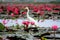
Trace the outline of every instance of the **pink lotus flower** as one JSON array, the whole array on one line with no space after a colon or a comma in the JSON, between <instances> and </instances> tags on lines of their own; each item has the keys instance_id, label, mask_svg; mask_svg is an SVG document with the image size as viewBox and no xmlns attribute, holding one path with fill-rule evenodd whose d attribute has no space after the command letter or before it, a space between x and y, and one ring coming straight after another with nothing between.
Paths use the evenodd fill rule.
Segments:
<instances>
[{"instance_id":1,"label":"pink lotus flower","mask_svg":"<svg viewBox=\"0 0 60 40\"><path fill-rule=\"evenodd\" d=\"M2 8L1 10L0 8L0 12L3 12Z\"/></svg>"},{"instance_id":2,"label":"pink lotus flower","mask_svg":"<svg viewBox=\"0 0 60 40\"><path fill-rule=\"evenodd\" d=\"M11 15L13 18L15 16L13 12Z\"/></svg>"},{"instance_id":3,"label":"pink lotus flower","mask_svg":"<svg viewBox=\"0 0 60 40\"><path fill-rule=\"evenodd\" d=\"M5 19L1 22L5 25L7 23Z\"/></svg>"},{"instance_id":4,"label":"pink lotus flower","mask_svg":"<svg viewBox=\"0 0 60 40\"><path fill-rule=\"evenodd\" d=\"M16 24L18 24L18 20L16 20Z\"/></svg>"},{"instance_id":5,"label":"pink lotus flower","mask_svg":"<svg viewBox=\"0 0 60 40\"><path fill-rule=\"evenodd\" d=\"M53 25L52 28L53 30L57 30L58 28L58 26L57 25Z\"/></svg>"}]
</instances>

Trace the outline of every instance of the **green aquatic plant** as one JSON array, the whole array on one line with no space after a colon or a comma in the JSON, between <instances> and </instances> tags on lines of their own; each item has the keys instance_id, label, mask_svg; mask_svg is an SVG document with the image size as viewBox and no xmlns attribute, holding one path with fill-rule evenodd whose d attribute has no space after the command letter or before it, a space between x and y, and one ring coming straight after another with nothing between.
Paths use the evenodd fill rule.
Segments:
<instances>
[{"instance_id":1,"label":"green aquatic plant","mask_svg":"<svg viewBox=\"0 0 60 40\"><path fill-rule=\"evenodd\" d=\"M2 31L6 28L5 27L1 22L0 24L0 31Z\"/></svg>"}]
</instances>

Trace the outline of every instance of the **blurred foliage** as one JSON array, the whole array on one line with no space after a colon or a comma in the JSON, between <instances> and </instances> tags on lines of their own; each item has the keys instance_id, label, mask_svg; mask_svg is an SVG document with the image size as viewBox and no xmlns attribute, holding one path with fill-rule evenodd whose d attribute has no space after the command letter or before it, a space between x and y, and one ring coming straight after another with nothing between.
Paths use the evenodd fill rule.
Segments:
<instances>
[{"instance_id":1,"label":"blurred foliage","mask_svg":"<svg viewBox=\"0 0 60 40\"><path fill-rule=\"evenodd\" d=\"M2 31L6 28L5 27L1 22L0 24L0 31Z\"/></svg>"},{"instance_id":2,"label":"blurred foliage","mask_svg":"<svg viewBox=\"0 0 60 40\"><path fill-rule=\"evenodd\" d=\"M55 1L52 1L48 3L52 3L56 4L60 3L60 0L59 2Z\"/></svg>"}]
</instances>

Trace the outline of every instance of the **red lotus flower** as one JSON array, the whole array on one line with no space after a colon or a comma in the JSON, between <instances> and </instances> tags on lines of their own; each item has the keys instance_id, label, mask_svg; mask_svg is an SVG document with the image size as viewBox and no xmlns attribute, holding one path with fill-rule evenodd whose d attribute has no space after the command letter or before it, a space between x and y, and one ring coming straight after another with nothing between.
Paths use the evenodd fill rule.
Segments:
<instances>
[{"instance_id":1,"label":"red lotus flower","mask_svg":"<svg viewBox=\"0 0 60 40\"><path fill-rule=\"evenodd\" d=\"M27 26L24 28L27 29L30 22L28 21L24 21L22 23Z\"/></svg>"},{"instance_id":2,"label":"red lotus flower","mask_svg":"<svg viewBox=\"0 0 60 40\"><path fill-rule=\"evenodd\" d=\"M40 14L40 11L38 10L37 14Z\"/></svg>"},{"instance_id":3,"label":"red lotus flower","mask_svg":"<svg viewBox=\"0 0 60 40\"><path fill-rule=\"evenodd\" d=\"M38 8L34 6L33 12L38 12Z\"/></svg>"},{"instance_id":4,"label":"red lotus flower","mask_svg":"<svg viewBox=\"0 0 60 40\"><path fill-rule=\"evenodd\" d=\"M25 25L29 25L30 22L28 21L23 21L22 23Z\"/></svg>"},{"instance_id":5,"label":"red lotus flower","mask_svg":"<svg viewBox=\"0 0 60 40\"><path fill-rule=\"evenodd\" d=\"M7 7L8 12L9 11L11 10L11 6L9 4Z\"/></svg>"},{"instance_id":6,"label":"red lotus flower","mask_svg":"<svg viewBox=\"0 0 60 40\"><path fill-rule=\"evenodd\" d=\"M43 5L39 5L38 8L40 11L45 10L43 8L45 7Z\"/></svg>"},{"instance_id":7,"label":"red lotus flower","mask_svg":"<svg viewBox=\"0 0 60 40\"><path fill-rule=\"evenodd\" d=\"M36 23L33 22L29 22L33 25Z\"/></svg>"},{"instance_id":8,"label":"red lotus flower","mask_svg":"<svg viewBox=\"0 0 60 40\"><path fill-rule=\"evenodd\" d=\"M14 12L15 12L15 7L13 6L11 6L11 11Z\"/></svg>"},{"instance_id":9,"label":"red lotus flower","mask_svg":"<svg viewBox=\"0 0 60 40\"><path fill-rule=\"evenodd\" d=\"M57 25L53 25L52 28L53 30L57 30L58 28L58 26Z\"/></svg>"},{"instance_id":10,"label":"red lotus flower","mask_svg":"<svg viewBox=\"0 0 60 40\"><path fill-rule=\"evenodd\" d=\"M19 12L18 8L15 8L14 13L17 14L18 14L18 10Z\"/></svg>"},{"instance_id":11,"label":"red lotus flower","mask_svg":"<svg viewBox=\"0 0 60 40\"><path fill-rule=\"evenodd\" d=\"M51 11L52 9L48 7L46 7L47 12L48 11Z\"/></svg>"},{"instance_id":12,"label":"red lotus flower","mask_svg":"<svg viewBox=\"0 0 60 40\"><path fill-rule=\"evenodd\" d=\"M22 12L22 14L26 14L26 12Z\"/></svg>"}]
</instances>

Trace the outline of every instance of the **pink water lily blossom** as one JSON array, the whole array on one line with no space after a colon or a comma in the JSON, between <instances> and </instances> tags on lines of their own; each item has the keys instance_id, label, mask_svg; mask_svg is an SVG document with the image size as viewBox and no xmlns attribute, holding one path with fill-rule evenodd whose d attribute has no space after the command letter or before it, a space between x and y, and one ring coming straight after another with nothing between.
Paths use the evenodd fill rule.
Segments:
<instances>
[{"instance_id":1,"label":"pink water lily blossom","mask_svg":"<svg viewBox=\"0 0 60 40\"><path fill-rule=\"evenodd\" d=\"M13 12L11 15L13 18L15 16Z\"/></svg>"},{"instance_id":2,"label":"pink water lily blossom","mask_svg":"<svg viewBox=\"0 0 60 40\"><path fill-rule=\"evenodd\" d=\"M58 26L57 25L53 25L52 28L53 30L57 30L58 28Z\"/></svg>"},{"instance_id":3,"label":"pink water lily blossom","mask_svg":"<svg viewBox=\"0 0 60 40\"><path fill-rule=\"evenodd\" d=\"M6 20L5 18L2 22L4 25L8 22Z\"/></svg>"}]
</instances>

